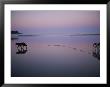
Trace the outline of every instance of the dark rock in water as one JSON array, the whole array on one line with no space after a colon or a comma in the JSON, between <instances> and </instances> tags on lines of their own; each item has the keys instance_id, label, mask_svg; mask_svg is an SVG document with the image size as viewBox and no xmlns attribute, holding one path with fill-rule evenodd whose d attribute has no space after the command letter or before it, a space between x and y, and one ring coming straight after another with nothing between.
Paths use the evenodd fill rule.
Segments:
<instances>
[{"instance_id":1,"label":"dark rock in water","mask_svg":"<svg viewBox=\"0 0 110 87\"><path fill-rule=\"evenodd\" d=\"M27 48L27 44L23 42L18 43L14 44L17 46L17 50L16 54L24 54L28 51Z\"/></svg>"},{"instance_id":2,"label":"dark rock in water","mask_svg":"<svg viewBox=\"0 0 110 87\"><path fill-rule=\"evenodd\" d=\"M17 50L19 51L15 53L18 54L24 54L28 51L26 50L22 50L24 51Z\"/></svg>"},{"instance_id":3,"label":"dark rock in water","mask_svg":"<svg viewBox=\"0 0 110 87\"><path fill-rule=\"evenodd\" d=\"M89 51L88 54L91 54Z\"/></svg>"},{"instance_id":4,"label":"dark rock in water","mask_svg":"<svg viewBox=\"0 0 110 87\"><path fill-rule=\"evenodd\" d=\"M80 52L86 52L84 50L80 49Z\"/></svg>"},{"instance_id":5,"label":"dark rock in water","mask_svg":"<svg viewBox=\"0 0 110 87\"><path fill-rule=\"evenodd\" d=\"M50 46L62 46L60 45L47 45Z\"/></svg>"},{"instance_id":6,"label":"dark rock in water","mask_svg":"<svg viewBox=\"0 0 110 87\"><path fill-rule=\"evenodd\" d=\"M72 48L75 50L76 50L76 48Z\"/></svg>"},{"instance_id":7,"label":"dark rock in water","mask_svg":"<svg viewBox=\"0 0 110 87\"><path fill-rule=\"evenodd\" d=\"M93 50L92 55L98 59L100 60L100 43L93 43Z\"/></svg>"},{"instance_id":8,"label":"dark rock in water","mask_svg":"<svg viewBox=\"0 0 110 87\"><path fill-rule=\"evenodd\" d=\"M56 46L62 46L60 45L53 45Z\"/></svg>"},{"instance_id":9,"label":"dark rock in water","mask_svg":"<svg viewBox=\"0 0 110 87\"><path fill-rule=\"evenodd\" d=\"M84 51L80 49L81 53L82 52Z\"/></svg>"}]
</instances>

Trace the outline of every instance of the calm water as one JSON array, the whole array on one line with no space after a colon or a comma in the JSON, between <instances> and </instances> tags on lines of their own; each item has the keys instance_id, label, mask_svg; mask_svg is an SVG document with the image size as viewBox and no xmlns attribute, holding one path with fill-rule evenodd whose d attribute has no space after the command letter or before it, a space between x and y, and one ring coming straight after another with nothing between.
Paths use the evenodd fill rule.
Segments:
<instances>
[{"instance_id":1,"label":"calm water","mask_svg":"<svg viewBox=\"0 0 110 87\"><path fill-rule=\"evenodd\" d=\"M100 42L100 36L98 35L77 36L73 36L49 35L42 35L40 36L19 36L18 39L16 39L12 40L11 49L12 47L11 60L11 75L14 77L21 77L25 76L28 77L32 76L37 77L47 77L51 76L54 77L58 76L79 77L88 77L86 76L93 77L100 76L100 60L97 56L97 52L94 56L93 51L93 43L96 42ZM20 46L18 49L16 43L20 43L23 42L26 44L27 44L27 50L25 47L21 49ZM20 51L21 50L23 51Z\"/></svg>"}]
</instances>

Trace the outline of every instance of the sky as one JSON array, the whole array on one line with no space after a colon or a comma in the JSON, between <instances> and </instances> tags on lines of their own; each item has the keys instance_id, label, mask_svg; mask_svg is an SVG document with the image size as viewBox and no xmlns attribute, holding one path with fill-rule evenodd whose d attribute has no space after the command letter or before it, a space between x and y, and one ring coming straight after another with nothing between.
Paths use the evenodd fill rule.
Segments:
<instances>
[{"instance_id":1,"label":"sky","mask_svg":"<svg viewBox=\"0 0 110 87\"><path fill-rule=\"evenodd\" d=\"M29 10L25 11L27 10L22 11L20 10L16 11L15 9L15 11L11 11L11 29L13 30L17 30L23 33L27 33L44 34L67 34L84 33L98 33L99 35L100 29L100 11L96 10L88 11L90 10Z\"/></svg>"}]
</instances>

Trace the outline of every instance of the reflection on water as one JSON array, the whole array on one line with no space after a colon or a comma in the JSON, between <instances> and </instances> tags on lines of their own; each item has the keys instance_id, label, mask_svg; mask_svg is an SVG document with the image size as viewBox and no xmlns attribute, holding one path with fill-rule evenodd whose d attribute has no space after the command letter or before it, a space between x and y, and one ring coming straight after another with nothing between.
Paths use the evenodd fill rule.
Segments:
<instances>
[{"instance_id":1,"label":"reflection on water","mask_svg":"<svg viewBox=\"0 0 110 87\"><path fill-rule=\"evenodd\" d=\"M29 77L48 77L50 76L55 77L59 76L68 77L92 77L100 76L100 36L91 36L65 37L51 37L47 36L49 37L19 37L19 39L13 40L12 38L12 52L11 57L12 55L11 75L14 77L24 76ZM21 54L25 54L24 55L20 55ZM18 55L16 54L20 54Z\"/></svg>"},{"instance_id":2,"label":"reflection on water","mask_svg":"<svg viewBox=\"0 0 110 87\"><path fill-rule=\"evenodd\" d=\"M17 40L19 38L11 38L11 40Z\"/></svg>"}]
</instances>

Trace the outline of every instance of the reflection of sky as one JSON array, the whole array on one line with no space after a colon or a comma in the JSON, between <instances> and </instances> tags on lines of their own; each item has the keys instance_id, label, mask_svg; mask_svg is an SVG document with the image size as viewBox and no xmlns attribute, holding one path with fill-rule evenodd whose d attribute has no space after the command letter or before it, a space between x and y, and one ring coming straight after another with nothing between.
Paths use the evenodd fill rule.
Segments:
<instances>
[{"instance_id":1,"label":"reflection of sky","mask_svg":"<svg viewBox=\"0 0 110 87\"><path fill-rule=\"evenodd\" d=\"M65 11L67 10L63 11L45 11L47 10L43 11L39 10L41 11L36 10L38 11L12 11L11 17L12 29L13 30L18 30L24 33L32 33L49 34L63 34L67 33L71 34L76 33L99 33L100 25L100 12L98 11L69 11L71 10Z\"/></svg>"},{"instance_id":2,"label":"reflection of sky","mask_svg":"<svg viewBox=\"0 0 110 87\"><path fill-rule=\"evenodd\" d=\"M62 76L75 77L96 76L100 76L100 61L96 58L92 56L92 49L93 42L99 42L100 38L100 36L90 35L92 36L75 36L71 37L55 36L50 37L48 36L25 37L18 37L20 38L16 40L12 40L11 48L12 46L11 55L11 59L12 57L11 64L12 76L27 76L25 77L32 76L37 77L42 76L40 77L51 76ZM15 44L18 42L25 42L27 45L27 53L19 55L21 54L16 54L17 49ZM53 46L55 45L61 45L59 46ZM88 54L88 52L91 53L91 54ZM72 48L76 48L76 50L74 49ZM81 50L83 51L80 51Z\"/></svg>"}]
</instances>

